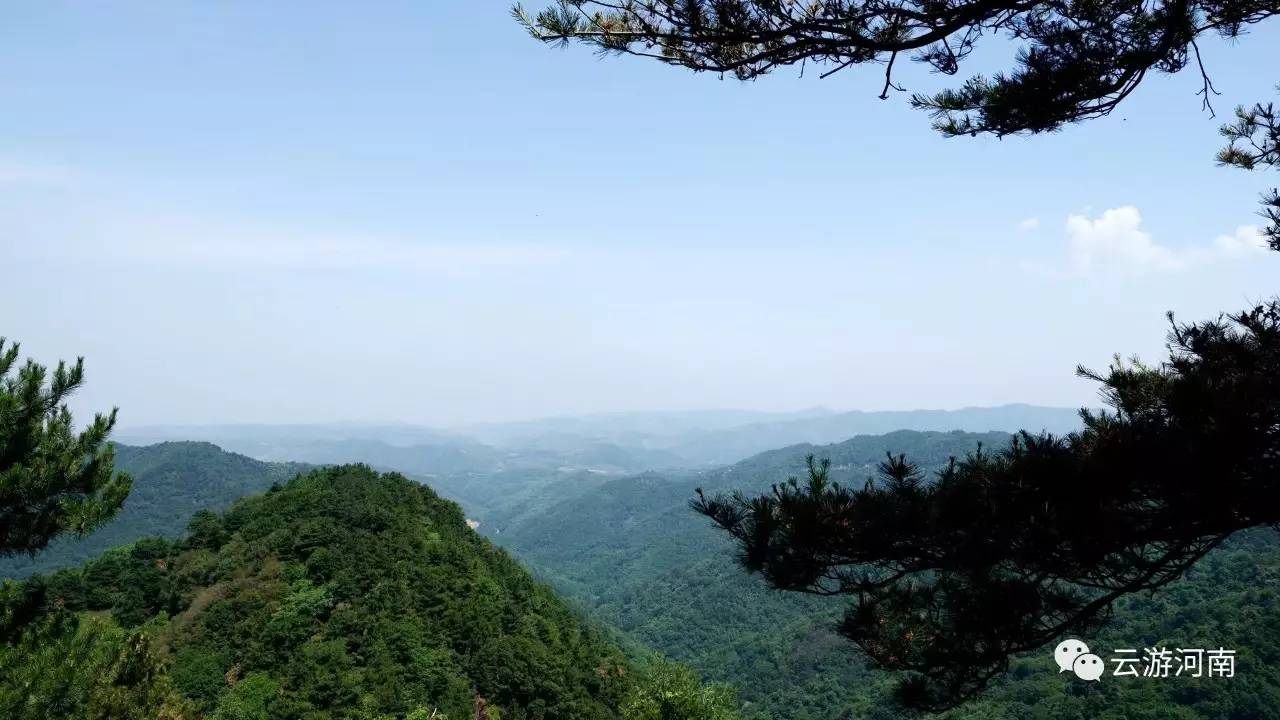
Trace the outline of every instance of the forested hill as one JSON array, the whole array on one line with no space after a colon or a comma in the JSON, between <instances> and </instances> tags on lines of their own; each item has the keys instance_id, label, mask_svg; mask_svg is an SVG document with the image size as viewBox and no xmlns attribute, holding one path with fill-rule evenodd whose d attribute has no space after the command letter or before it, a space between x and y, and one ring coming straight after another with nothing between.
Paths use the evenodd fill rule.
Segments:
<instances>
[{"instance_id":1,"label":"forested hill","mask_svg":"<svg viewBox=\"0 0 1280 720\"><path fill-rule=\"evenodd\" d=\"M396 473L380 475L362 465L318 470L236 504L223 516L199 512L184 540L148 539L109 552L83 566L0 588L0 718L43 720L50 707L66 718L132 717L287 720L473 718L481 701L488 719L598 720L659 717L619 651L496 547L469 529L458 506ZM671 717L731 717L721 712L696 712ZM698 691L699 700L720 695Z\"/></svg>"},{"instance_id":2,"label":"forested hill","mask_svg":"<svg viewBox=\"0 0 1280 720\"><path fill-rule=\"evenodd\" d=\"M734 562L734 551L724 537L687 506L696 489L759 491L803 471L806 454L832 459L834 477L842 481L868 478L888 452L908 454L928 469L941 467L953 456L962 456L980 446L1003 446L1010 436L1002 433L926 432L902 431L879 436L861 436L827 446L797 445L763 453L728 467L703 472L655 473L610 481L531 515L516 510L490 518L481 515L482 525L498 531L493 537L606 623L618 627L642 643L687 664L710 679L736 684L752 715L792 720L829 720L853 716L868 709L867 675L857 654L832 632L841 605L823 599L768 590L759 579L745 575Z\"/></svg>"},{"instance_id":3,"label":"forested hill","mask_svg":"<svg viewBox=\"0 0 1280 720\"><path fill-rule=\"evenodd\" d=\"M109 549L147 536L178 537L184 531L191 516L201 508L219 512L244 495L264 491L276 483L281 483L311 467L303 464L263 462L238 454L227 452L212 444L201 442L164 442L143 447L115 444L116 466L133 477L132 490L116 518L84 539L61 537L37 555L0 558L0 578L21 578L37 572L48 572L80 563Z\"/></svg>"},{"instance_id":4,"label":"forested hill","mask_svg":"<svg viewBox=\"0 0 1280 720\"><path fill-rule=\"evenodd\" d=\"M828 446L801 445L764 453L730 467L700 473L650 474L610 481L534 515L518 514L494 537L598 617L641 642L693 667L705 677L738 686L746 717L779 720L894 720L906 716L891 702L891 678L866 667L857 648L834 632L844 602L770 590L760 578L746 575L734 561L736 549L686 504L697 486L711 491L741 489L752 495L803 471L806 454L832 459L834 477L843 482L869 477L886 452L903 453L930 470L979 446L1002 447L1008 435L904 432L861 437ZM1113 720L1260 720L1280 706L1280 597L1275 584L1280 553L1275 533L1260 531L1210 555L1187 578L1149 597L1140 595L1120 604L1112 627L1091 641L1108 648L1166 646L1235 648L1241 655L1241 675L1231 680L1124 678L1090 687L1059 676L1047 651L1019 660L991 691L952 714L954 720L1003 720L1081 718Z\"/></svg>"}]
</instances>

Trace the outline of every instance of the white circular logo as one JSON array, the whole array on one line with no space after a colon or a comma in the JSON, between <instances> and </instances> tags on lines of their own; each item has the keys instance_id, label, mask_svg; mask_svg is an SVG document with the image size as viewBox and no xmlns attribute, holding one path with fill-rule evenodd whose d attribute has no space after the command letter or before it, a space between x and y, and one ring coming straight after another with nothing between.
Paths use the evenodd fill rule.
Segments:
<instances>
[{"instance_id":1,"label":"white circular logo","mask_svg":"<svg viewBox=\"0 0 1280 720\"><path fill-rule=\"evenodd\" d=\"M1081 656L1090 653L1089 649L1085 643L1076 639L1067 639L1060 643L1056 648L1054 652L1054 658L1060 672L1067 672L1073 670L1076 659Z\"/></svg>"}]
</instances>

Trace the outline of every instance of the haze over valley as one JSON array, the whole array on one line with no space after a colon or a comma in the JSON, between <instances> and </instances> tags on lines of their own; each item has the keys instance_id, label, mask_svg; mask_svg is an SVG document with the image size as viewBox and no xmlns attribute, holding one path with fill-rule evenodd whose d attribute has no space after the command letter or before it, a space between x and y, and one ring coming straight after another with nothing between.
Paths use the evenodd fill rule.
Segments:
<instances>
[{"instance_id":1,"label":"haze over valley","mask_svg":"<svg viewBox=\"0 0 1280 720\"><path fill-rule=\"evenodd\" d=\"M879 412L839 412L821 408L792 412L713 410L669 413L647 412L561 417L506 423L490 423L439 429L400 424L346 423L303 425L122 426L117 435L122 443L143 444L173 440L201 440L260 460L323 463L364 462L374 466L427 476L453 472L490 472L527 467L559 467L612 474L658 469L725 465L766 450L803 443L825 444L862 434L881 434L895 430L1041 432L1063 434L1080 427L1079 409L1008 405L1000 407Z\"/></svg>"}]
</instances>

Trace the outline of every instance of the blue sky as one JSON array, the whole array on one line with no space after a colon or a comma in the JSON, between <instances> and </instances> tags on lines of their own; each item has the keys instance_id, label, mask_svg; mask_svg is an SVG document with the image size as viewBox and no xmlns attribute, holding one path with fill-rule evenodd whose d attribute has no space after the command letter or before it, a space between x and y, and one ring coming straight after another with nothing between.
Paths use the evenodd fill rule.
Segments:
<instances>
[{"instance_id":1,"label":"blue sky","mask_svg":"<svg viewBox=\"0 0 1280 720\"><path fill-rule=\"evenodd\" d=\"M1166 310L1199 319L1276 293L1280 257L1254 250L1255 198L1276 177L1213 167L1217 125L1235 104L1273 97L1280 26L1272 22L1237 43L1201 44L1219 91L1217 120L1200 111L1196 75L1154 76L1112 117L1033 139L942 139L898 96L879 101L879 70L843 72L825 80L787 70L748 85L628 58L597 59L586 48L552 49L533 42L508 18L506 2L420 2L23 3L0 9L0 259L7 269L0 330L42 361L85 354L91 378L76 407L121 406L122 423L253 421L397 420L441 424L596 411L723 407L900 409L1024 402L1069 405L1095 402L1093 387L1073 377L1075 363L1104 366L1114 352L1160 358ZM1013 48L994 41L968 69L998 68ZM949 81L909 67L898 80L915 92Z\"/></svg>"}]
</instances>

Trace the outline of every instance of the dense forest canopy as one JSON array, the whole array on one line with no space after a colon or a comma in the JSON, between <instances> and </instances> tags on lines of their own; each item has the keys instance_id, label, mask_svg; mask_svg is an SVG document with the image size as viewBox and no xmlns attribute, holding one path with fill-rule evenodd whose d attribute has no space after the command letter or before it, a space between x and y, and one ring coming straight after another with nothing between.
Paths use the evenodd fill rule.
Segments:
<instances>
[{"instance_id":1,"label":"dense forest canopy","mask_svg":"<svg viewBox=\"0 0 1280 720\"><path fill-rule=\"evenodd\" d=\"M982 444L994 446L1008 441L1007 433L922 433L902 431L880 436L861 436L831 445L801 445L773 450L723 468L698 472L654 473L619 479L566 498L531 514L498 510L480 515L483 530L600 620L624 631L633 639L690 666L709 679L738 685L746 716L814 720L862 715L881 701L886 677L869 675L867 666L834 631L842 604L826 599L777 593L744 572L733 562L730 543L686 507L694 488L760 490L800 466L808 452L832 458L832 470L840 479L858 483L873 471L887 450L909 453L934 469Z\"/></svg>"},{"instance_id":2,"label":"dense forest canopy","mask_svg":"<svg viewBox=\"0 0 1280 720\"><path fill-rule=\"evenodd\" d=\"M641 665L636 672L603 632L587 624L503 552L471 531L458 507L402 476L376 473L361 465L318 470L238 503L225 514L199 513L183 540L146 539L109 552L82 567L0 586L0 655L0 716L19 719L122 717L277 719L477 717L519 719L698 718L709 707L725 718L733 718L732 694L699 685L686 671L661 661ZM651 683L670 690L664 702Z\"/></svg>"}]
</instances>

